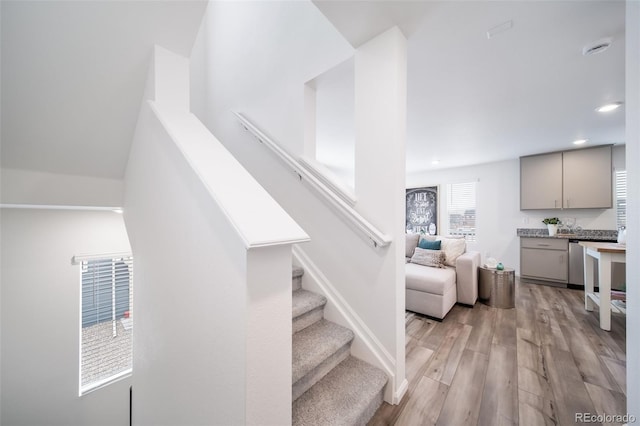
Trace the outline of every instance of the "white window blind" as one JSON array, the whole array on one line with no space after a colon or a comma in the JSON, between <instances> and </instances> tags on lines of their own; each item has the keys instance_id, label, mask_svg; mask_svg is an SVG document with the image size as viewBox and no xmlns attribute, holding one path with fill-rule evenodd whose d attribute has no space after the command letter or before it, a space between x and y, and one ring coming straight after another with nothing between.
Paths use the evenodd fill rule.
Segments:
<instances>
[{"instance_id":1,"label":"white window blind","mask_svg":"<svg viewBox=\"0 0 640 426\"><path fill-rule=\"evenodd\" d=\"M133 287L133 258L129 256L93 258L81 262L81 354L80 394L86 392L131 372L132 365Z\"/></svg>"},{"instance_id":2,"label":"white window blind","mask_svg":"<svg viewBox=\"0 0 640 426\"><path fill-rule=\"evenodd\" d=\"M466 182L466 183L447 184L447 216L449 232L450 235L464 236L467 241L476 241L476 182Z\"/></svg>"},{"instance_id":3,"label":"white window blind","mask_svg":"<svg viewBox=\"0 0 640 426\"><path fill-rule=\"evenodd\" d=\"M615 185L616 207L616 211L617 227L626 226L626 215L627 193L627 175L626 170L622 171L615 171Z\"/></svg>"}]
</instances>

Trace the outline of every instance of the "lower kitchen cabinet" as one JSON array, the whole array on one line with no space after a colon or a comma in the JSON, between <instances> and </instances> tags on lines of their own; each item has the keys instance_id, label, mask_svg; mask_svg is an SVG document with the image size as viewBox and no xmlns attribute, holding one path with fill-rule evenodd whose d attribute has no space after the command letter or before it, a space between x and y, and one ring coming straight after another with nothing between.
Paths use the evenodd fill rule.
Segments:
<instances>
[{"instance_id":1,"label":"lower kitchen cabinet","mask_svg":"<svg viewBox=\"0 0 640 426\"><path fill-rule=\"evenodd\" d=\"M549 281L566 284L568 281L568 240L561 239L539 238L531 238L521 237L520 258L521 278L526 279Z\"/></svg>"}]
</instances>

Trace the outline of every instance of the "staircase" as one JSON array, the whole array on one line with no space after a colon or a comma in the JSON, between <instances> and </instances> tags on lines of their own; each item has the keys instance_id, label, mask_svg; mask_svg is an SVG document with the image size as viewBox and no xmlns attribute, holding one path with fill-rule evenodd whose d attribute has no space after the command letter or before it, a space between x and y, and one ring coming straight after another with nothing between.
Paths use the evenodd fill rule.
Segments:
<instances>
[{"instance_id":1,"label":"staircase","mask_svg":"<svg viewBox=\"0 0 640 426\"><path fill-rule=\"evenodd\" d=\"M350 346L355 334L348 329L324 319L325 297L301 288L301 283L304 272L302 268L294 267L292 276L293 286L293 301L292 318L293 322L292 393L292 425L365 425L371 418L382 403L384 388L387 382L387 377L384 372L350 355Z\"/></svg>"}]
</instances>

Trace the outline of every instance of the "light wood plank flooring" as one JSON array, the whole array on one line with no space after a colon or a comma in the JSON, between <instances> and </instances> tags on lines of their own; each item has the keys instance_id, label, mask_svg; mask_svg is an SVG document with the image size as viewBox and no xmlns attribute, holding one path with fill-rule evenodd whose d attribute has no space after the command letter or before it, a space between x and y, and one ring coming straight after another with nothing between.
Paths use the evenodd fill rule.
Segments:
<instances>
[{"instance_id":1,"label":"light wood plank flooring","mask_svg":"<svg viewBox=\"0 0 640 426\"><path fill-rule=\"evenodd\" d=\"M611 332L599 329L598 311L585 312L582 291L517 282L516 288L516 309L497 309L478 303L472 308L456 305L443 321L439 322L417 314L408 313L406 328L406 374L409 385L407 393L399 405L394 406L384 403L370 422L370 426L389 425L441 425L446 426L487 425L522 425L526 426L582 424L575 421L575 413L622 415L626 413L626 328L624 315L613 314Z\"/></svg>"}]
</instances>

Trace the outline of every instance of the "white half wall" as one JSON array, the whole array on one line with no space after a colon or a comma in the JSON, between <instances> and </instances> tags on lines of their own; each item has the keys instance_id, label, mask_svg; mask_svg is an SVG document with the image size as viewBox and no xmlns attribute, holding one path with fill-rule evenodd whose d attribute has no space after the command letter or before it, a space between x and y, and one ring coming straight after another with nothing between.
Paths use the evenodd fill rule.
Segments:
<instances>
[{"instance_id":1,"label":"white half wall","mask_svg":"<svg viewBox=\"0 0 640 426\"><path fill-rule=\"evenodd\" d=\"M206 193L169 137L154 120L150 107L142 108L126 174L125 217L136 262L136 279L134 344L133 421L137 425L208 424L244 424L244 383L246 310L237 308L245 305L246 289L243 283L243 271L247 268L243 242L229 228L215 228L215 222L225 223L226 217L214 208Z\"/></svg>"},{"instance_id":2,"label":"white half wall","mask_svg":"<svg viewBox=\"0 0 640 426\"><path fill-rule=\"evenodd\" d=\"M455 168L408 174L406 188L439 185L439 216L441 233L446 235L448 231L446 216L447 184L477 181L476 233L477 241L468 245L469 249L479 251L482 255L483 260L490 256L515 269L518 275L520 270L519 260L519 239L516 234L518 228L546 228L542 221L545 217L574 217L583 229L616 230L616 209L581 209L520 211L520 178L519 159ZM615 170L625 170L625 145L614 147L613 164Z\"/></svg>"},{"instance_id":3,"label":"white half wall","mask_svg":"<svg viewBox=\"0 0 640 426\"><path fill-rule=\"evenodd\" d=\"M148 99L142 103L125 177L126 184L124 213L136 263L136 282L134 344L133 423L143 425L289 424L291 420L291 244L309 240L304 232L188 109L189 60L156 46L147 93Z\"/></svg>"},{"instance_id":4,"label":"white half wall","mask_svg":"<svg viewBox=\"0 0 640 426\"><path fill-rule=\"evenodd\" d=\"M1 344L1 394L2 416L0 423L4 425L81 426L103 425L107 426L128 424L130 378L125 378L79 397L80 341L80 266L70 264L73 255L126 252L130 250L122 215L110 212L55 210L1 209Z\"/></svg>"},{"instance_id":5,"label":"white half wall","mask_svg":"<svg viewBox=\"0 0 640 426\"><path fill-rule=\"evenodd\" d=\"M143 105L126 176L125 217L136 262L136 280L134 344L134 374L133 385L134 424L188 425L290 423L291 349L291 246L270 245L248 248L251 241L233 225L233 209L226 209L218 200L230 198L228 192L217 199L208 192L211 188L192 167L193 163L186 158L149 105ZM230 189L232 164L212 164L212 168L228 168L229 179L221 181ZM279 227L271 228L258 220L253 223L268 233ZM258 204L256 208L267 215L261 220L268 221L269 214ZM251 200L251 192L240 192ZM265 377L273 378L267 384Z\"/></svg>"},{"instance_id":6,"label":"white half wall","mask_svg":"<svg viewBox=\"0 0 640 426\"><path fill-rule=\"evenodd\" d=\"M17 169L1 168L0 173L0 199L3 204L50 205L73 206L113 207L122 207L123 189L123 180L72 175Z\"/></svg>"}]
</instances>

